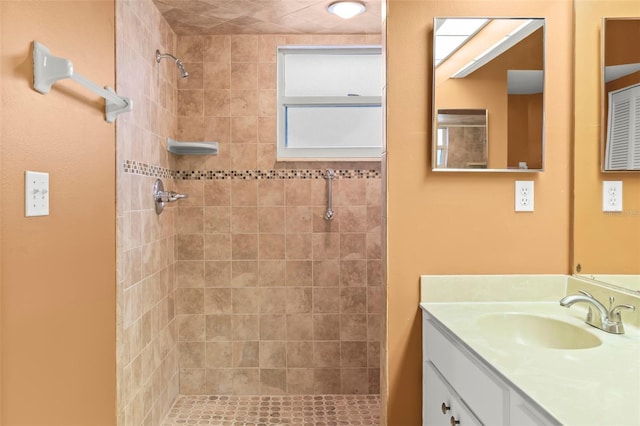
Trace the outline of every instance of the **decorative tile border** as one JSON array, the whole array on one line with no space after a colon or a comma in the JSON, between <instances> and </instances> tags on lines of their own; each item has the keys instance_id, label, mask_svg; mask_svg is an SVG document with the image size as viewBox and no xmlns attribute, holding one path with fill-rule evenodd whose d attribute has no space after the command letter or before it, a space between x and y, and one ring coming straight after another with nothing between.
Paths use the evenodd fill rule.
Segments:
<instances>
[{"instance_id":1,"label":"decorative tile border","mask_svg":"<svg viewBox=\"0 0 640 426\"><path fill-rule=\"evenodd\" d=\"M326 169L307 169L303 170L297 169L253 170L213 170L201 171L173 170L134 161L126 160L123 165L125 173L135 174L153 177L183 180L214 180L237 179L247 180L262 179L323 179ZM382 177L380 171L376 170L348 169L335 169L335 177L342 179L373 179Z\"/></svg>"}]
</instances>

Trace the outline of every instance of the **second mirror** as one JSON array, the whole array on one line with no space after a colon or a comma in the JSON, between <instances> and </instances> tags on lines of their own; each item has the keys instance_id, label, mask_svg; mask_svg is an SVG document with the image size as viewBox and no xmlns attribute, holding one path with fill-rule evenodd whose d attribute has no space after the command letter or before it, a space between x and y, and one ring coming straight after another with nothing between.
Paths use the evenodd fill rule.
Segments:
<instances>
[{"instance_id":1,"label":"second mirror","mask_svg":"<svg viewBox=\"0 0 640 426\"><path fill-rule=\"evenodd\" d=\"M475 18L439 17L434 20L432 170L437 171L540 171L544 169L544 18Z\"/></svg>"}]
</instances>

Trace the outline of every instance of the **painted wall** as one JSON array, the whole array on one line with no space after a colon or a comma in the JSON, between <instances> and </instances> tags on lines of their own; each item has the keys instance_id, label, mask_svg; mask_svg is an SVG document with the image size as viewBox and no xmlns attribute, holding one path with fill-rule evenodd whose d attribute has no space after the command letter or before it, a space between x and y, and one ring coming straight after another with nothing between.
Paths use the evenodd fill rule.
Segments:
<instances>
[{"instance_id":1,"label":"painted wall","mask_svg":"<svg viewBox=\"0 0 640 426\"><path fill-rule=\"evenodd\" d=\"M115 171L115 125L104 122L104 102L85 88L69 80L56 83L49 94L43 95L33 90L32 43L34 39L46 44L54 55L70 58L78 72L99 84L114 86L114 1L3 1L1 13L2 95L1 135L2 185L2 244L1 248L2 288L2 425L113 425L115 421L116 382L115 377ZM50 174L50 216L24 218L24 170L44 171Z\"/></svg>"},{"instance_id":2,"label":"painted wall","mask_svg":"<svg viewBox=\"0 0 640 426\"><path fill-rule=\"evenodd\" d=\"M387 35L388 60L387 65L387 194L388 376L388 425L419 425L421 417L421 332L419 304L419 275L424 274L544 273L567 273L570 265L570 199L572 118L572 2L568 0L546 1L412 1L390 0L388 4ZM547 104L545 169L543 173L521 174L432 173L428 162L431 128L431 44L433 16L541 16L547 18L547 49L547 69L546 92L554 94L553 101ZM514 180L533 180L535 184L535 213L514 213Z\"/></svg>"},{"instance_id":3,"label":"painted wall","mask_svg":"<svg viewBox=\"0 0 640 426\"><path fill-rule=\"evenodd\" d=\"M574 203L573 272L581 264L581 273L640 274L640 173L601 173L601 104L602 100L601 85L602 54L598 48L601 35L602 17L640 17L640 3L632 1L578 0L575 4L575 115L574 128L575 138ZM623 180L623 213L602 213L602 183L606 180Z\"/></svg>"}]
</instances>

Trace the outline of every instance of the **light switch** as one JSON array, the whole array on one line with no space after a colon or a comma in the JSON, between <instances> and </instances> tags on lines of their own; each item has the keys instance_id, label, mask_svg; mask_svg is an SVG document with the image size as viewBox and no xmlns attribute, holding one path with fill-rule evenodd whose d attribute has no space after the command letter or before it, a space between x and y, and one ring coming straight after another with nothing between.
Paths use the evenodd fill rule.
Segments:
<instances>
[{"instance_id":1,"label":"light switch","mask_svg":"<svg viewBox=\"0 0 640 426\"><path fill-rule=\"evenodd\" d=\"M41 172L25 171L25 217L40 216L49 216L49 174Z\"/></svg>"}]
</instances>

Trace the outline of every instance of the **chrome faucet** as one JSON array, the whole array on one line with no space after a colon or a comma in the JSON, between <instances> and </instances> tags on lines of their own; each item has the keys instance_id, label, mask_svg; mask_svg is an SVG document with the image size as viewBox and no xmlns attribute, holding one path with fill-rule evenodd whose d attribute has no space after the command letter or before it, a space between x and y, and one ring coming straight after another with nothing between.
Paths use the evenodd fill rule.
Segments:
<instances>
[{"instance_id":1,"label":"chrome faucet","mask_svg":"<svg viewBox=\"0 0 640 426\"><path fill-rule=\"evenodd\" d=\"M626 309L634 311L636 306L624 304L613 307L614 299L613 295L609 297L609 310L599 301L589 293L583 290L579 290L579 294L569 295L562 298L559 302L562 307L569 307L575 303L582 302L587 303L589 307L585 322L589 325L593 326L607 332L617 334L624 334L624 329L621 317L621 310ZM594 316L593 307L597 312Z\"/></svg>"}]
</instances>

